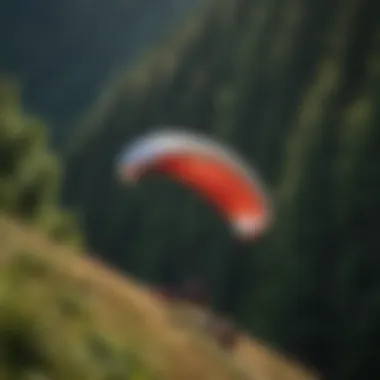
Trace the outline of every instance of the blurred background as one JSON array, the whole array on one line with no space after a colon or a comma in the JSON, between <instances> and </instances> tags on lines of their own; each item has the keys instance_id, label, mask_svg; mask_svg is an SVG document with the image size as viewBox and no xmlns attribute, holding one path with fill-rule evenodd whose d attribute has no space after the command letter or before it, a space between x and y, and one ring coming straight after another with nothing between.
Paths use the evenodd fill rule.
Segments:
<instances>
[{"instance_id":1,"label":"blurred background","mask_svg":"<svg viewBox=\"0 0 380 380\"><path fill-rule=\"evenodd\" d=\"M0 7L0 212L31 223L55 239L79 245L124 273L151 285L175 288L183 279L202 274L211 295L211 307L216 313L235 290L239 301L232 313L238 326L323 373L326 379L343 380L374 378L380 375L380 254L378 237L380 205L380 6L376 0L61 0L1 0ZM185 126L225 140L260 171L274 198L277 218L271 231L256 244L242 249L230 234L224 221L190 191L163 178L149 178L131 192L115 180L114 160L125 143L157 124ZM241 250L250 251L244 274L245 289L230 289L226 284L231 275L231 257Z\"/></svg>"}]
</instances>

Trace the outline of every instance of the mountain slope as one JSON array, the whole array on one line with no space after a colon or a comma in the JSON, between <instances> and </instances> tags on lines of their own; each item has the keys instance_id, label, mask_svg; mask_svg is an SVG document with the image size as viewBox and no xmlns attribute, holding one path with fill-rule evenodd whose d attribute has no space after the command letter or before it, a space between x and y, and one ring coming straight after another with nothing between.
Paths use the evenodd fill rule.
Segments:
<instances>
[{"instance_id":1,"label":"mountain slope","mask_svg":"<svg viewBox=\"0 0 380 380\"><path fill-rule=\"evenodd\" d=\"M0 319L0 332L2 339L19 339L29 347L21 357L11 350L11 344L7 348L7 358L0 350L0 371L5 379L13 373L23 374L25 379L32 375L58 379L184 379L257 379L260 373L263 380L301 380L313 379L310 375L276 354L268 352L263 346L247 341L242 343L235 359L221 352L203 337L196 334L178 322L174 322L169 309L152 295L147 288L121 276L93 260L82 257L68 247L56 246L34 231L1 218L0 225L2 265L0 279L1 304ZM21 329L21 336L6 335L9 328ZM12 360L18 360L17 368L12 367ZM255 372L246 373L248 368Z\"/></svg>"}]
</instances>

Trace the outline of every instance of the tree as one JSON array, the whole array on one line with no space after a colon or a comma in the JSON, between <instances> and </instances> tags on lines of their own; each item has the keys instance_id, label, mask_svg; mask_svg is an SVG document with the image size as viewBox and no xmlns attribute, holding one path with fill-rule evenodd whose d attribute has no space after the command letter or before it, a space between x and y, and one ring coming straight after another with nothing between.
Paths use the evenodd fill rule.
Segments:
<instances>
[{"instance_id":1,"label":"tree","mask_svg":"<svg viewBox=\"0 0 380 380\"><path fill-rule=\"evenodd\" d=\"M58 160L48 149L47 131L44 125L40 120L25 113L22 108L20 96L20 90L10 79L2 78L0 82L0 205L1 212L29 223L38 225L49 233L54 239L79 243L80 239L79 226L77 220L71 213L61 210L59 206L60 198L60 166Z\"/></svg>"}]
</instances>

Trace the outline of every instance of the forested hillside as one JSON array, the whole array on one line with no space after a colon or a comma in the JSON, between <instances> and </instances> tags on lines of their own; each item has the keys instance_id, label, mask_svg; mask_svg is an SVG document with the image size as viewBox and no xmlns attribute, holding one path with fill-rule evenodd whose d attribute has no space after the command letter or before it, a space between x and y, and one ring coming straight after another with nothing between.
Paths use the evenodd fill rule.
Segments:
<instances>
[{"instance_id":1,"label":"forested hillside","mask_svg":"<svg viewBox=\"0 0 380 380\"><path fill-rule=\"evenodd\" d=\"M378 363L380 327L380 284L377 234L380 209L379 184L380 135L378 101L380 93L380 35L379 6L375 0L344 0L332 2L325 0L217 0L201 17L191 20L173 40L143 61L130 74L116 100L103 115L91 124L92 133L86 133L68 156L65 201L82 209L90 244L107 259L150 281L174 282L190 273L201 273L209 280L216 308L226 296L225 283L231 258L237 251L250 250L251 264L239 275L248 279L235 317L245 327L318 367L331 380L372 378L380 369ZM144 181L136 190L122 188L115 180L114 160L122 145L153 125L182 125L224 138L261 171L274 194L277 213L276 223L269 236L250 248L241 248L229 235L223 222L207 205L179 186L154 178Z\"/></svg>"},{"instance_id":2,"label":"forested hillside","mask_svg":"<svg viewBox=\"0 0 380 380\"><path fill-rule=\"evenodd\" d=\"M5 0L0 3L0 49L0 70L15 74L24 86L24 101L30 111L43 115L52 130L51 136L56 147L61 147L87 108L97 102L101 93L105 97L103 90L119 71L129 64L149 47L172 33L185 15L198 4L198 0L127 0L123 1L83 0L61 0L53 2L46 0L36 0L32 2L23 0Z\"/></svg>"}]
</instances>

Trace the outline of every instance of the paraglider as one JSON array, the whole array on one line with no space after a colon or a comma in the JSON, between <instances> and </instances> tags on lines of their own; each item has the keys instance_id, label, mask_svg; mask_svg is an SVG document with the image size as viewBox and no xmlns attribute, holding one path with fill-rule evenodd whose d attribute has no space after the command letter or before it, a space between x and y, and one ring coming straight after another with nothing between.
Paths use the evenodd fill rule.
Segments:
<instances>
[{"instance_id":1,"label":"paraglider","mask_svg":"<svg viewBox=\"0 0 380 380\"><path fill-rule=\"evenodd\" d=\"M225 218L238 239L246 241L251 241L266 232L270 226L272 215L270 200L258 175L241 159L227 147L201 134L192 132L168 130L152 132L135 140L123 150L117 162L118 176L122 181L131 182L136 182L142 177L152 171L159 173L182 183L195 191L209 201L221 215Z\"/></svg>"},{"instance_id":2,"label":"paraglider","mask_svg":"<svg viewBox=\"0 0 380 380\"><path fill-rule=\"evenodd\" d=\"M273 218L270 197L257 173L235 153L223 144L213 140L199 133L174 130L162 130L149 133L133 141L122 150L117 162L117 170L118 178L123 182L137 183L142 177L152 172L158 173L182 184L191 189L208 201L227 222L239 242L251 242L268 231ZM239 301L240 290L244 287L243 270L248 266L247 262L249 255L241 254L244 244L239 244L239 254L231 256L231 262L229 266L232 275L226 283L228 291L224 313L229 314L236 309L236 305ZM169 298L185 300L202 307L210 301L210 295L206 288L204 281L190 281L183 283L177 291L169 292ZM223 319L211 317L207 321L207 328L212 336L215 336L222 346L232 348L238 339L239 331Z\"/></svg>"}]
</instances>

